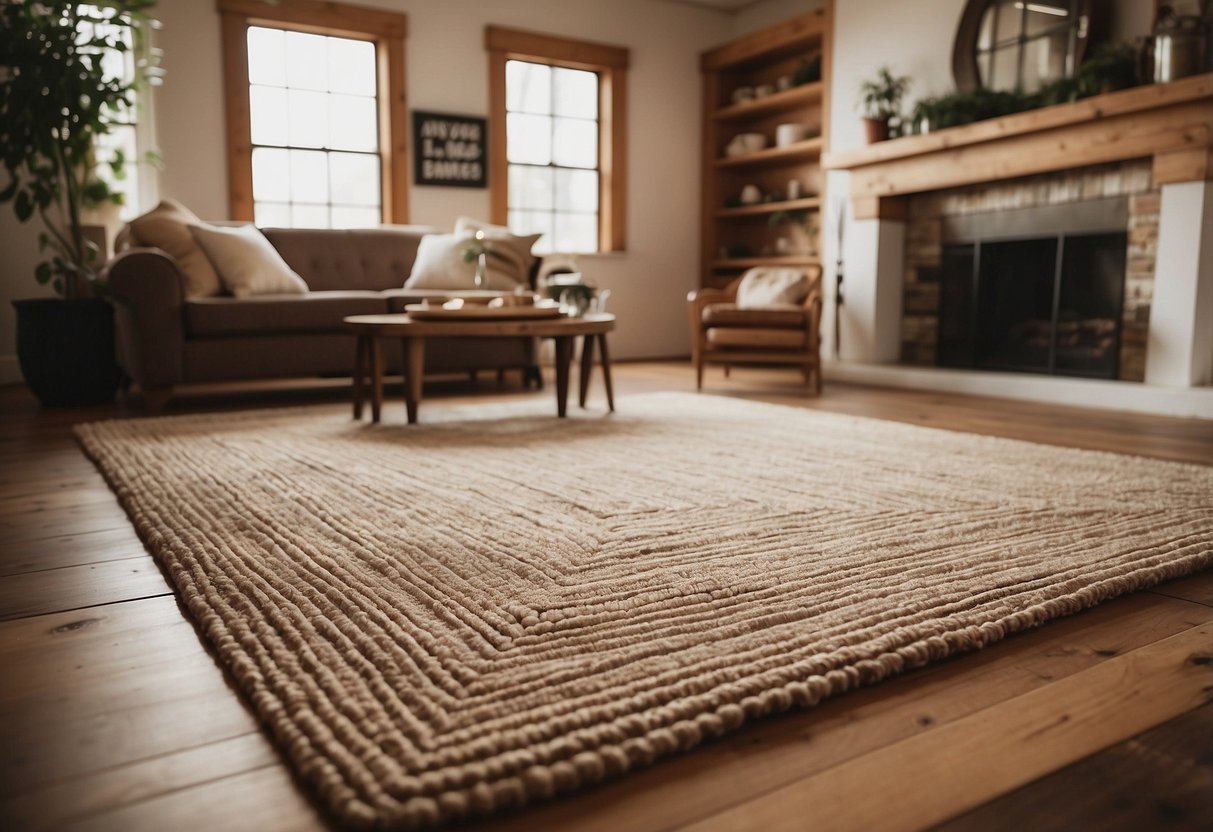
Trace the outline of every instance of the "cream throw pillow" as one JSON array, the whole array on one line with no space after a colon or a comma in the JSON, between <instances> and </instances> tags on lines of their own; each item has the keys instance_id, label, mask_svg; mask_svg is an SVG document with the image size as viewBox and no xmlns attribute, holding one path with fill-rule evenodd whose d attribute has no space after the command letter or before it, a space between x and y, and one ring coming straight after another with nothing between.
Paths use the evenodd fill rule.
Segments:
<instances>
[{"instance_id":1,"label":"cream throw pillow","mask_svg":"<svg viewBox=\"0 0 1213 832\"><path fill-rule=\"evenodd\" d=\"M486 223L466 217L459 217L456 222L455 234L474 234L478 231L483 231L486 239L500 254L508 256L517 261L518 274L510 276L517 283L528 283L530 273L536 259L531 250L542 234L515 235L507 227ZM498 260L498 267L504 269L501 258L490 258Z\"/></svg>"},{"instance_id":2,"label":"cream throw pillow","mask_svg":"<svg viewBox=\"0 0 1213 832\"><path fill-rule=\"evenodd\" d=\"M406 289L429 290L476 290L474 279L477 261L465 262L463 252L476 241L472 233L450 234L427 234L421 239L411 273L404 285ZM485 239L501 256L487 255L489 285L485 288L501 291L510 291L525 282L527 272L515 249L492 239Z\"/></svg>"},{"instance_id":3,"label":"cream throw pillow","mask_svg":"<svg viewBox=\"0 0 1213 832\"><path fill-rule=\"evenodd\" d=\"M748 308L797 305L803 302L809 290L808 276L800 270L787 268L760 268L752 268L744 274L738 287L736 303L739 308Z\"/></svg>"},{"instance_id":4,"label":"cream throw pillow","mask_svg":"<svg viewBox=\"0 0 1213 832\"><path fill-rule=\"evenodd\" d=\"M197 244L188 226L202 221L190 210L174 200L165 199L154 209L132 220L128 226L135 245L156 247L162 249L176 261L184 277L186 297L204 297L221 294L222 287L219 277L207 256Z\"/></svg>"},{"instance_id":5,"label":"cream throw pillow","mask_svg":"<svg viewBox=\"0 0 1213 832\"><path fill-rule=\"evenodd\" d=\"M238 298L270 294L304 294L309 290L306 282L291 269L262 233L254 226L221 227L198 224L191 224L189 230L216 270L224 288Z\"/></svg>"}]
</instances>

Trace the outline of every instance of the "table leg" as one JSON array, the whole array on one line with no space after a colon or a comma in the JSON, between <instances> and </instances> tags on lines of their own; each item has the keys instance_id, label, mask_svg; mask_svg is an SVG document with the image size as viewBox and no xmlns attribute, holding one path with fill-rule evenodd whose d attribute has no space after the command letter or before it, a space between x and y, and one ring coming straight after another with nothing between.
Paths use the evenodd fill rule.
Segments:
<instances>
[{"instance_id":1,"label":"table leg","mask_svg":"<svg viewBox=\"0 0 1213 832\"><path fill-rule=\"evenodd\" d=\"M367 350L367 336L360 334L356 336L356 350L352 382L353 410L353 419L359 422L362 417L364 406L366 378Z\"/></svg>"},{"instance_id":2,"label":"table leg","mask_svg":"<svg viewBox=\"0 0 1213 832\"><path fill-rule=\"evenodd\" d=\"M383 397L383 371L384 371L382 350L379 338L373 335L368 337L370 341L368 345L370 356L371 378L371 401L372 423L380 422Z\"/></svg>"},{"instance_id":3,"label":"table leg","mask_svg":"<svg viewBox=\"0 0 1213 832\"><path fill-rule=\"evenodd\" d=\"M600 362L602 367L608 403L609 411L613 413L615 409L613 395L613 387L611 375L609 354L606 333L597 335L600 355Z\"/></svg>"},{"instance_id":4,"label":"table leg","mask_svg":"<svg viewBox=\"0 0 1213 832\"><path fill-rule=\"evenodd\" d=\"M405 357L406 377L406 409L409 424L416 424L418 408L422 397L424 373L425 347L424 338L415 336L403 339Z\"/></svg>"},{"instance_id":5,"label":"table leg","mask_svg":"<svg viewBox=\"0 0 1213 832\"><path fill-rule=\"evenodd\" d=\"M558 416L564 418L567 412L567 401L569 382L569 373L572 354L573 336L555 336L556 390Z\"/></svg>"},{"instance_id":6,"label":"table leg","mask_svg":"<svg viewBox=\"0 0 1213 832\"><path fill-rule=\"evenodd\" d=\"M592 373L594 344L594 336L588 335L583 337L580 371L579 376L579 405L583 410L586 406L587 394Z\"/></svg>"}]
</instances>

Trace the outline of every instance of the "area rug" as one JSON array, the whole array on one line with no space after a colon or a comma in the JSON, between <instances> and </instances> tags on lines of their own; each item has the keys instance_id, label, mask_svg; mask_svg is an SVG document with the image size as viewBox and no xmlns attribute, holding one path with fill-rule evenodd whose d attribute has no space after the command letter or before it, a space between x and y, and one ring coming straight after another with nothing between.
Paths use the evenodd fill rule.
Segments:
<instances>
[{"instance_id":1,"label":"area rug","mask_svg":"<svg viewBox=\"0 0 1213 832\"><path fill-rule=\"evenodd\" d=\"M291 764L342 824L352 827L415 828L513 807L622 774L737 728L745 721L819 701L1137 589L1213 565L1213 468L1055 447L708 396L661 394L625 399L611 417L592 412L557 421L547 399L455 409L427 404L421 425L353 423L343 408L297 409L105 422L77 428L84 447L101 468L203 632Z\"/></svg>"}]
</instances>

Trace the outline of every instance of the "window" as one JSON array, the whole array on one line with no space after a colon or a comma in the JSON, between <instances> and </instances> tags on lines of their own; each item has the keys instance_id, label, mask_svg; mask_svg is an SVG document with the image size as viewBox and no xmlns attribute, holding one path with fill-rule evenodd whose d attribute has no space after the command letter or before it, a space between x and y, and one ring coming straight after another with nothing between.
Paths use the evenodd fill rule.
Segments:
<instances>
[{"instance_id":1,"label":"window","mask_svg":"<svg viewBox=\"0 0 1213 832\"><path fill-rule=\"evenodd\" d=\"M1034 92L1050 82L1073 74L1088 36L1090 0L970 0L959 27L954 54L954 71L958 85L966 90L979 86L989 89Z\"/></svg>"},{"instance_id":2,"label":"window","mask_svg":"<svg viewBox=\"0 0 1213 832\"><path fill-rule=\"evenodd\" d=\"M131 106L110 114L111 130L96 140L97 175L106 182L111 192L122 195L119 217L125 221L137 216L143 207L157 202L155 178L147 168L147 149L153 145L150 129L150 96L143 95L138 90ZM136 43L131 28L115 20L116 14L113 9L93 4L82 4L77 7L79 44L101 38L121 43L126 49L107 49L99 56L105 76L129 82L136 76L136 61L146 62L145 77L149 83L158 83L161 72L155 64L155 56L145 43ZM115 174L108 163L120 157L127 161L121 176Z\"/></svg>"},{"instance_id":3,"label":"window","mask_svg":"<svg viewBox=\"0 0 1213 832\"><path fill-rule=\"evenodd\" d=\"M229 184L232 217L264 226L325 228L362 227L407 220L407 151L402 88L404 16L350 6L337 10L298 0L289 0L244 14L249 4L243 0L219 0L224 21L229 121Z\"/></svg>"},{"instance_id":4,"label":"window","mask_svg":"<svg viewBox=\"0 0 1213 832\"><path fill-rule=\"evenodd\" d=\"M624 249L626 152L625 127L627 50L489 26L485 35L490 54L491 130L489 180L493 222L507 224L516 233L542 233L535 251L582 253Z\"/></svg>"}]
</instances>

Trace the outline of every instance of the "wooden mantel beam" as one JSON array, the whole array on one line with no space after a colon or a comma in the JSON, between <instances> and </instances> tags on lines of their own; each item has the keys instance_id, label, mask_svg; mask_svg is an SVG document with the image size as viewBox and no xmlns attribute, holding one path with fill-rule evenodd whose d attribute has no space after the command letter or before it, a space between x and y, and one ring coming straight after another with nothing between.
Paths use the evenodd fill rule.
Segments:
<instances>
[{"instance_id":1,"label":"wooden mantel beam","mask_svg":"<svg viewBox=\"0 0 1213 832\"><path fill-rule=\"evenodd\" d=\"M858 218L874 218L887 214L879 205L887 198L1138 158L1153 158L1156 184L1207 179L1213 176L1213 73L1164 84L1151 85L941 131L881 143L823 157L823 168L851 170L851 193Z\"/></svg>"}]
</instances>

